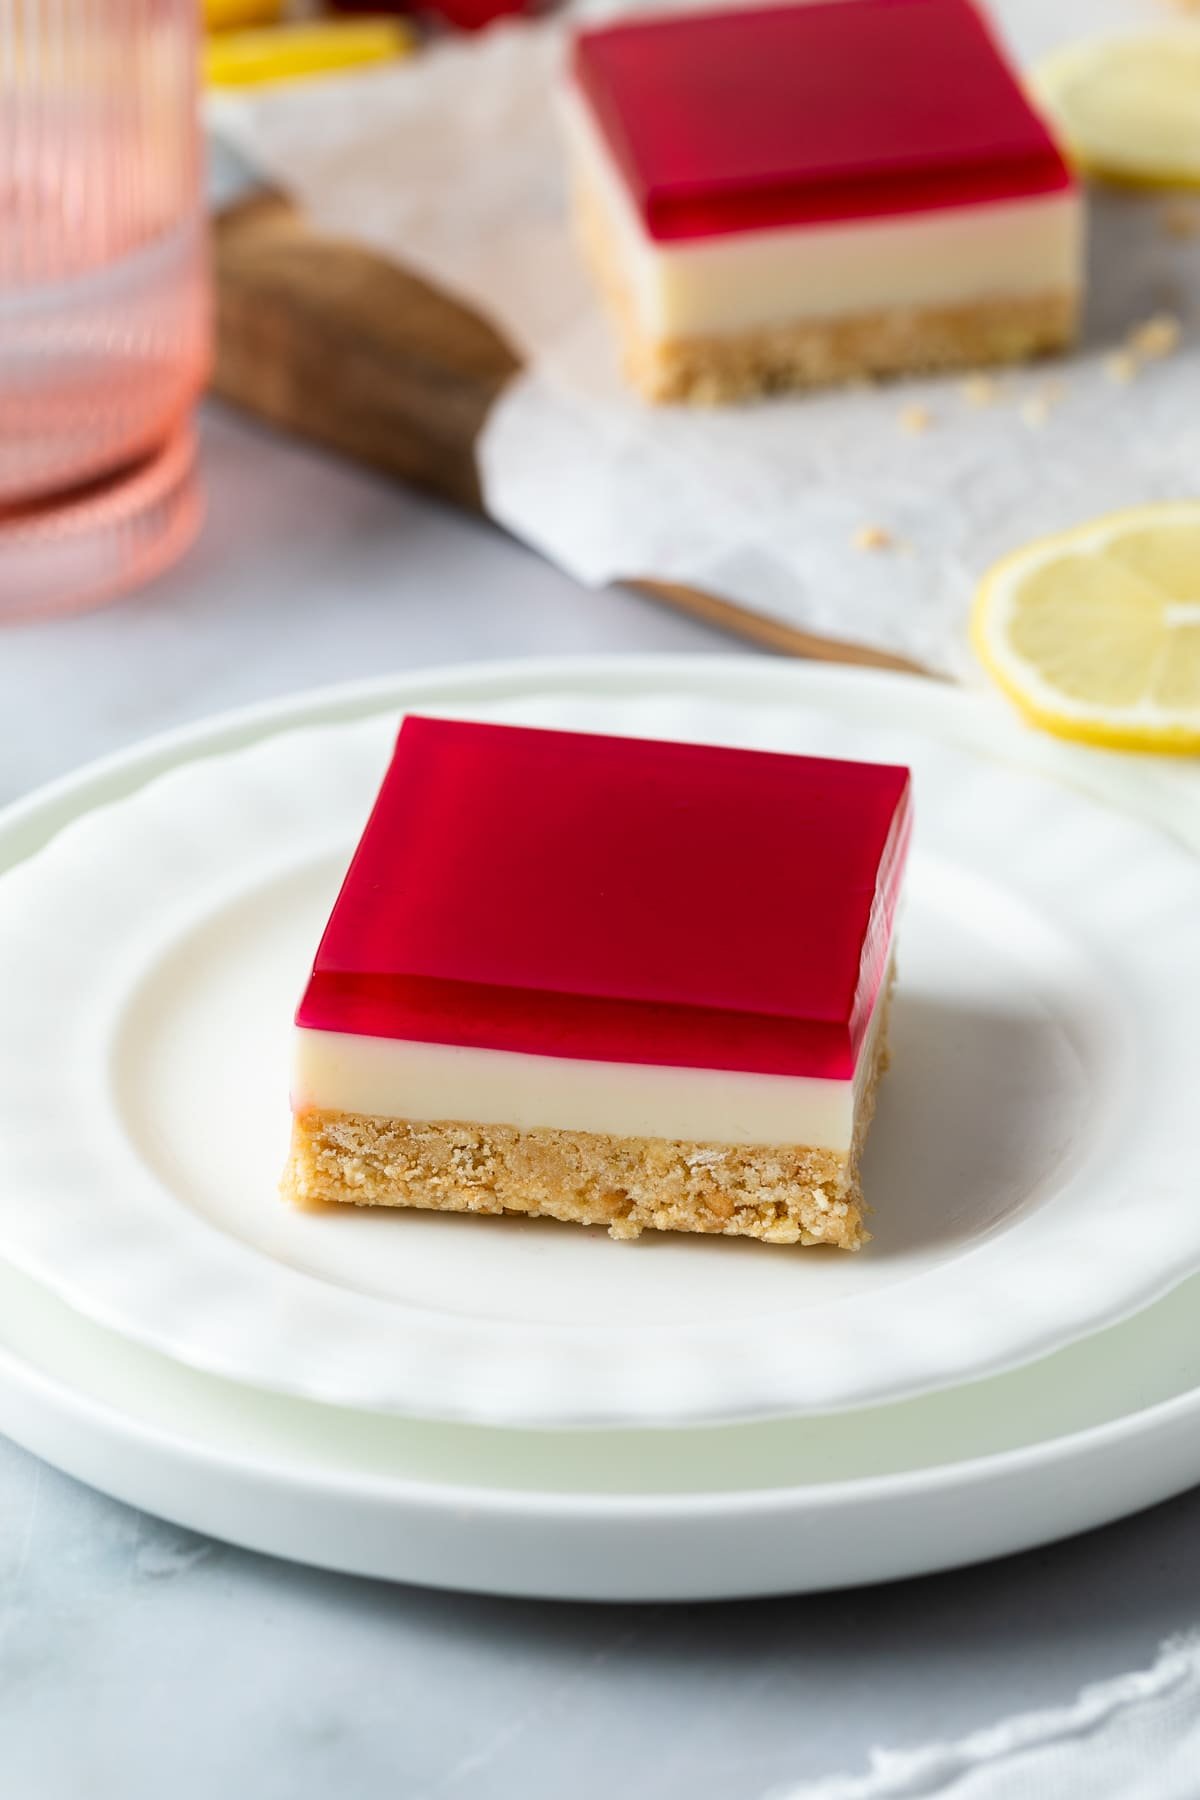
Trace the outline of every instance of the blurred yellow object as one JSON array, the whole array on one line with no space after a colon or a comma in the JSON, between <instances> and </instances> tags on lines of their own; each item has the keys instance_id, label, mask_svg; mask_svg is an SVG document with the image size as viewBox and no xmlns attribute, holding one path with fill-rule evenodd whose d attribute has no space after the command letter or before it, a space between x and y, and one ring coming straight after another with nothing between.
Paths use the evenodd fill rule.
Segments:
<instances>
[{"instance_id":1,"label":"blurred yellow object","mask_svg":"<svg viewBox=\"0 0 1200 1800\"><path fill-rule=\"evenodd\" d=\"M203 26L208 33L248 27L269 25L278 22L283 15L285 0L201 0L201 13Z\"/></svg>"},{"instance_id":2,"label":"blurred yellow object","mask_svg":"<svg viewBox=\"0 0 1200 1800\"><path fill-rule=\"evenodd\" d=\"M243 86L310 77L403 57L415 48L417 40L413 28L401 20L371 20L303 23L256 30L222 32L207 40L203 52L205 77L212 86Z\"/></svg>"},{"instance_id":3,"label":"blurred yellow object","mask_svg":"<svg viewBox=\"0 0 1200 1800\"><path fill-rule=\"evenodd\" d=\"M1057 124L1072 157L1089 173L1113 180L1151 186L1200 186L1200 25L1176 25L1134 35L1108 35L1073 44L1055 52L1034 69L1031 80L1034 98Z\"/></svg>"},{"instance_id":4,"label":"blurred yellow object","mask_svg":"<svg viewBox=\"0 0 1200 1800\"><path fill-rule=\"evenodd\" d=\"M995 566L980 585L972 623L974 645L986 668L1031 721L1060 736L1116 748L1173 752L1200 752L1200 504L1200 500L1153 504L1115 514L1026 547Z\"/></svg>"}]
</instances>

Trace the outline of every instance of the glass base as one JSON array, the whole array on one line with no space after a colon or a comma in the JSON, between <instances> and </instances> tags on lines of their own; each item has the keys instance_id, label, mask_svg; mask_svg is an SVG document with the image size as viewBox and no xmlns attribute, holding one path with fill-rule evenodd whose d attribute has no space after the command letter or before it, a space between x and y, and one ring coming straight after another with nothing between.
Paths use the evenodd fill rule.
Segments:
<instances>
[{"instance_id":1,"label":"glass base","mask_svg":"<svg viewBox=\"0 0 1200 1800\"><path fill-rule=\"evenodd\" d=\"M192 544L204 512L196 467L196 439L190 426L184 426L150 456L106 479L27 507L0 507L0 621L87 608L113 598L151 579L177 559Z\"/></svg>"}]
</instances>

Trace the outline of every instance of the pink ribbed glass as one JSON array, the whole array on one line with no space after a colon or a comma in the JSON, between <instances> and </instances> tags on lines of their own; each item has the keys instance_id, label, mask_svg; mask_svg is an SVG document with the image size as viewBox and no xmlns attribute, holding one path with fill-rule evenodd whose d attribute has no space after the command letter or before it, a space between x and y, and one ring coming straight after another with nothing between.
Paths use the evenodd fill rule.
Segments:
<instances>
[{"instance_id":1,"label":"pink ribbed glass","mask_svg":"<svg viewBox=\"0 0 1200 1800\"><path fill-rule=\"evenodd\" d=\"M198 119L196 0L0 0L0 616L88 604L150 575L183 549L200 518L189 417L208 370L210 310Z\"/></svg>"}]
</instances>

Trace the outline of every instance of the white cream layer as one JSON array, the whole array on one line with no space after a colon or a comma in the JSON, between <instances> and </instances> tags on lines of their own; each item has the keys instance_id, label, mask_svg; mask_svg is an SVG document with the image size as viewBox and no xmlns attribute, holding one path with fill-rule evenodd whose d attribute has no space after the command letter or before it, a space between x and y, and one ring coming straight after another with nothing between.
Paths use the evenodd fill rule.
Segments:
<instances>
[{"instance_id":1,"label":"white cream layer","mask_svg":"<svg viewBox=\"0 0 1200 1800\"><path fill-rule=\"evenodd\" d=\"M882 1008L877 1005L853 1080L841 1080L582 1060L296 1028L291 1101L296 1112L312 1109L424 1121L472 1121L478 1123L729 1144L800 1144L845 1154L852 1143L857 1108L871 1070Z\"/></svg>"},{"instance_id":2,"label":"white cream layer","mask_svg":"<svg viewBox=\"0 0 1200 1800\"><path fill-rule=\"evenodd\" d=\"M950 306L980 301L1078 292L1081 284L1084 235L1083 205L1078 191L932 210L891 217L783 227L700 239L659 242L650 237L583 98L572 87L565 96L564 115L575 180L583 203L597 212L632 305L636 327L653 339L721 335L802 320L869 314L896 308Z\"/></svg>"}]
</instances>

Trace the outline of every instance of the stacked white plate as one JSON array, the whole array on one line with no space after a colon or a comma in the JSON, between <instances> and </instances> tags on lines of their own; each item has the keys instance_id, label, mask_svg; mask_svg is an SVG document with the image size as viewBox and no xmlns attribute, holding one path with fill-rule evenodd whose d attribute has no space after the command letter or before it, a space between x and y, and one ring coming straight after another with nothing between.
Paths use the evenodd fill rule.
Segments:
<instances>
[{"instance_id":1,"label":"stacked white plate","mask_svg":"<svg viewBox=\"0 0 1200 1800\"><path fill-rule=\"evenodd\" d=\"M1039 740L983 698L897 676L725 658L495 665L312 694L164 738L37 795L0 819L0 1428L74 1475L180 1523L264 1550L356 1572L505 1593L587 1598L700 1598L791 1591L907 1575L1014 1550L1108 1520L1200 1481L1200 1196L1193 1109L1200 1084L1200 787L1196 773ZM538 1221L291 1212L275 1193L286 1140L288 1025L316 940L406 709L909 763L916 779L917 830L900 942L893 1054L865 1169L876 1239L859 1257L664 1237L631 1245ZM705 858L701 846L662 904L683 909Z\"/></svg>"}]
</instances>

